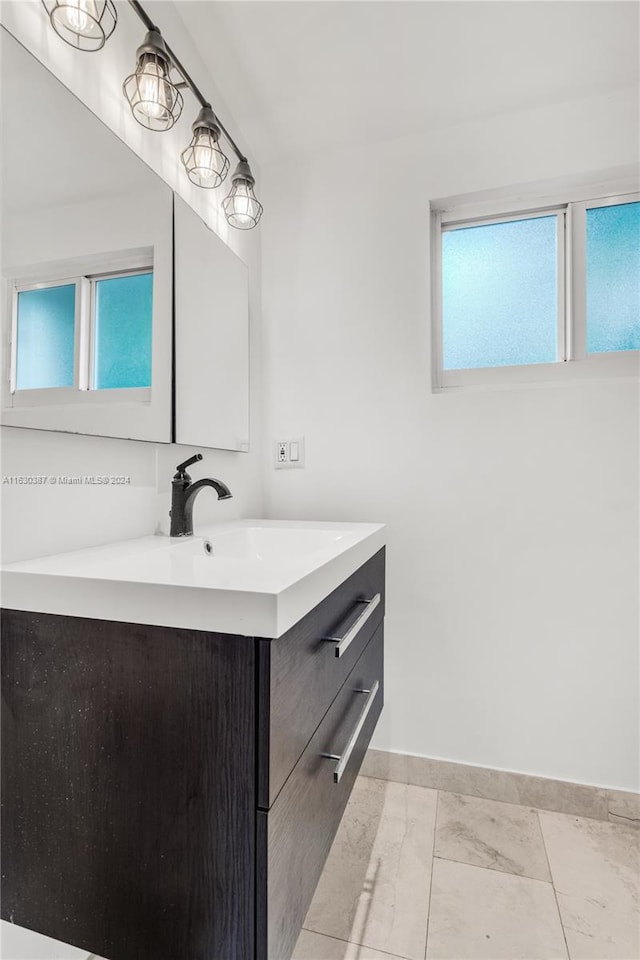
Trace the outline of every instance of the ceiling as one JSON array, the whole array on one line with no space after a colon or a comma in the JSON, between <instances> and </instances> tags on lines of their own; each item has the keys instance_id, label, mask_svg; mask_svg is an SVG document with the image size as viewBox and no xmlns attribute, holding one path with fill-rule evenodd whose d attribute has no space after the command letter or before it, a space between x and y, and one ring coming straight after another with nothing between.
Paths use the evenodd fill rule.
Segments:
<instances>
[{"instance_id":1,"label":"ceiling","mask_svg":"<svg viewBox=\"0 0 640 960\"><path fill-rule=\"evenodd\" d=\"M180 0L176 7L258 163L422 133L477 118L609 92L638 82L638 3L609 0L513 0L509 2L370 0L258 0L223 2Z\"/></svg>"}]
</instances>

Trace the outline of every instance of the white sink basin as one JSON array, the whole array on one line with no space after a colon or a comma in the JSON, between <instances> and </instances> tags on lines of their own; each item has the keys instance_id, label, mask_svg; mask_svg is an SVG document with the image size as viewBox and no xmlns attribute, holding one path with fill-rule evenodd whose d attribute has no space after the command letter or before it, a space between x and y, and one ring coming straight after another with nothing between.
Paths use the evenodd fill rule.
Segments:
<instances>
[{"instance_id":1,"label":"white sink basin","mask_svg":"<svg viewBox=\"0 0 640 960\"><path fill-rule=\"evenodd\" d=\"M260 525L248 525L232 529L219 530L210 534L208 538L197 537L190 548L216 559L251 561L263 563L287 561L309 557L337 547L347 539L348 535L344 530L291 528Z\"/></svg>"},{"instance_id":2,"label":"white sink basin","mask_svg":"<svg viewBox=\"0 0 640 960\"><path fill-rule=\"evenodd\" d=\"M3 607L94 618L153 624L255 636L279 637L385 544L383 524L245 520L201 528L193 538L146 537L7 565L2 568L2 601Z\"/></svg>"}]
</instances>

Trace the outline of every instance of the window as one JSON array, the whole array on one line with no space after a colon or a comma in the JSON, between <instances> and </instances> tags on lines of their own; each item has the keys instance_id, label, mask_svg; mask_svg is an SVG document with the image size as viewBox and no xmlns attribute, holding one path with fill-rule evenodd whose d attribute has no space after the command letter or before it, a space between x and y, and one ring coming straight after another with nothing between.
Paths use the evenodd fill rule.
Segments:
<instances>
[{"instance_id":1,"label":"window","mask_svg":"<svg viewBox=\"0 0 640 960\"><path fill-rule=\"evenodd\" d=\"M153 272L151 266L137 266L133 269L39 282L13 283L13 310L14 322L10 378L11 405L30 405L53 402L86 402L99 392L103 400L147 400L151 384L153 301Z\"/></svg>"},{"instance_id":2,"label":"window","mask_svg":"<svg viewBox=\"0 0 640 960\"><path fill-rule=\"evenodd\" d=\"M29 289L17 292L17 306L16 389L72 387L74 380L74 356L76 297L76 284L62 284L41 288Z\"/></svg>"},{"instance_id":3,"label":"window","mask_svg":"<svg viewBox=\"0 0 640 960\"><path fill-rule=\"evenodd\" d=\"M93 361L93 384L96 389L106 389L140 387L149 387L151 383L152 280L154 275L150 272L142 272L133 275L102 278L95 280L94 311L95 347Z\"/></svg>"},{"instance_id":4,"label":"window","mask_svg":"<svg viewBox=\"0 0 640 960\"><path fill-rule=\"evenodd\" d=\"M555 379L580 365L580 373L630 372L631 351L640 350L640 196L626 196L567 203L505 215L465 217L461 209L436 214L435 257L436 268L434 342L436 387L524 380Z\"/></svg>"},{"instance_id":5,"label":"window","mask_svg":"<svg viewBox=\"0 0 640 960\"><path fill-rule=\"evenodd\" d=\"M640 201L625 203L618 203L586 208L586 309L587 353L597 353L640 349Z\"/></svg>"}]
</instances>

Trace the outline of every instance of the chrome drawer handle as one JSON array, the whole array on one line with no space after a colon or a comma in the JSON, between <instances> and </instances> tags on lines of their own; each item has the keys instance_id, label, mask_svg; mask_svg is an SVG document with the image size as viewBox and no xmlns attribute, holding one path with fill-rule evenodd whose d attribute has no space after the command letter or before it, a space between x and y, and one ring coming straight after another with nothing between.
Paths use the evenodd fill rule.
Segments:
<instances>
[{"instance_id":1,"label":"chrome drawer handle","mask_svg":"<svg viewBox=\"0 0 640 960\"><path fill-rule=\"evenodd\" d=\"M332 642L336 644L335 651L335 657L341 657L346 651L381 601L381 594L377 593L371 600L360 600L356 602L360 604L365 604L365 608L353 624L342 637L331 636L327 636L322 639Z\"/></svg>"},{"instance_id":2,"label":"chrome drawer handle","mask_svg":"<svg viewBox=\"0 0 640 960\"><path fill-rule=\"evenodd\" d=\"M337 761L333 774L333 780L335 784L339 783L346 769L360 734L373 705L379 689L379 681L376 680L370 690L363 689L354 691L355 692L367 695L367 700L359 717L355 727L350 736L342 755L326 754L321 755L326 758Z\"/></svg>"}]
</instances>

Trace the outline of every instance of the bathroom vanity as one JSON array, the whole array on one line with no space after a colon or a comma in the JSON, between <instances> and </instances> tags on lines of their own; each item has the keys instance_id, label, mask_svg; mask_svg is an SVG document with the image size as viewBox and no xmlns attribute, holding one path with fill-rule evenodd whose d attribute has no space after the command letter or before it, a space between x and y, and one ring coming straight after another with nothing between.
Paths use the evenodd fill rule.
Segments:
<instances>
[{"instance_id":1,"label":"bathroom vanity","mask_svg":"<svg viewBox=\"0 0 640 960\"><path fill-rule=\"evenodd\" d=\"M237 521L178 542L156 537L9 565L3 571L2 665L3 673L3 918L112 960L289 960L383 703L383 627L385 591L384 529L381 525Z\"/></svg>"}]
</instances>

